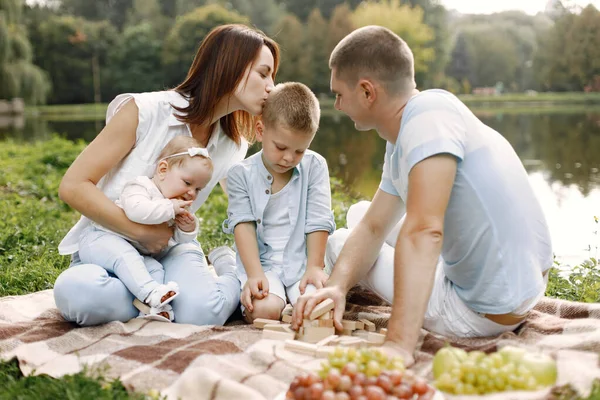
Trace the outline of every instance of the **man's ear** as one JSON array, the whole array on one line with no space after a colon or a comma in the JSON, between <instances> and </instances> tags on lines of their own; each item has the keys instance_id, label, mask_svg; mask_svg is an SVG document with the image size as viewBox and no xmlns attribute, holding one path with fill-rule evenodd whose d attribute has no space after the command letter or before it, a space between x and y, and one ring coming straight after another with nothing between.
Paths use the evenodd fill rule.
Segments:
<instances>
[{"instance_id":1,"label":"man's ear","mask_svg":"<svg viewBox=\"0 0 600 400\"><path fill-rule=\"evenodd\" d=\"M263 121L260 119L259 118L256 122L255 126L256 132L256 139L258 142L262 142L263 141L264 125Z\"/></svg>"},{"instance_id":2,"label":"man's ear","mask_svg":"<svg viewBox=\"0 0 600 400\"><path fill-rule=\"evenodd\" d=\"M361 79L358 83L360 88L361 98L365 100L370 105L374 103L377 97L377 91L375 85L369 80L365 79Z\"/></svg>"},{"instance_id":3,"label":"man's ear","mask_svg":"<svg viewBox=\"0 0 600 400\"><path fill-rule=\"evenodd\" d=\"M165 176L168 170L168 162L165 160L161 160L158 165L157 168L157 172L158 178L162 180Z\"/></svg>"}]
</instances>

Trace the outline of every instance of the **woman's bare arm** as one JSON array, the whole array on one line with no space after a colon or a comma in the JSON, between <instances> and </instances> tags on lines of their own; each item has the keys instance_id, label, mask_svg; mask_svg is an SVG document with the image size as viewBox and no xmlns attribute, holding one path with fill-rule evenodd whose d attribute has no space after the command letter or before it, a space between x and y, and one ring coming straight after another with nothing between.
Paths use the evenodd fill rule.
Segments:
<instances>
[{"instance_id":1,"label":"woman's bare arm","mask_svg":"<svg viewBox=\"0 0 600 400\"><path fill-rule=\"evenodd\" d=\"M69 168L65 174L59 187L59 195L62 200L87 217L99 224L109 229L122 234L141 243L151 252L156 252L166 245L173 231L164 224L154 226L137 224L128 219L122 209L117 206L100 190L96 186L99 180L116 165L131 151L136 139L136 131L138 123L138 108L134 101L128 101L90 144L86 147Z\"/></svg>"}]
</instances>

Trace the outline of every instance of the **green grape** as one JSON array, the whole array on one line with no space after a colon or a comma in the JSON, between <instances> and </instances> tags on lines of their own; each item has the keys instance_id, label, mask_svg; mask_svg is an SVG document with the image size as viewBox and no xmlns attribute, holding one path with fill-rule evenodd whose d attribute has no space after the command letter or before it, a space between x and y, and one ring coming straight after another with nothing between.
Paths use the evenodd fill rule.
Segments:
<instances>
[{"instance_id":1,"label":"green grape","mask_svg":"<svg viewBox=\"0 0 600 400\"><path fill-rule=\"evenodd\" d=\"M464 385L464 394L470 395L471 394L477 394L477 390L472 384L468 383L467 383L465 384Z\"/></svg>"},{"instance_id":2,"label":"green grape","mask_svg":"<svg viewBox=\"0 0 600 400\"><path fill-rule=\"evenodd\" d=\"M378 376L381 372L381 368L380 363L374 360L370 360L372 361L369 361L366 367L365 374L366 372L367 377L373 377Z\"/></svg>"},{"instance_id":3,"label":"green grape","mask_svg":"<svg viewBox=\"0 0 600 400\"><path fill-rule=\"evenodd\" d=\"M471 384L475 384L477 378L474 372L468 372L463 375L463 379L462 380L466 383Z\"/></svg>"},{"instance_id":4,"label":"green grape","mask_svg":"<svg viewBox=\"0 0 600 400\"><path fill-rule=\"evenodd\" d=\"M493 353L488 356L492 363L495 368L500 368L504 365L504 361L503 356L497 353Z\"/></svg>"},{"instance_id":5,"label":"green grape","mask_svg":"<svg viewBox=\"0 0 600 400\"><path fill-rule=\"evenodd\" d=\"M478 364L482 359L486 357L486 355L484 352L475 350L477 351L472 351L468 353L467 358L468 360L472 361L476 364Z\"/></svg>"},{"instance_id":6,"label":"green grape","mask_svg":"<svg viewBox=\"0 0 600 400\"><path fill-rule=\"evenodd\" d=\"M528 390L537 390L538 388L538 383L536 379L532 376L530 376L526 381L525 385L525 389Z\"/></svg>"},{"instance_id":7,"label":"green grape","mask_svg":"<svg viewBox=\"0 0 600 400\"><path fill-rule=\"evenodd\" d=\"M494 380L495 387L500 391L503 391L506 385L506 381L501 375L497 375Z\"/></svg>"},{"instance_id":8,"label":"green grape","mask_svg":"<svg viewBox=\"0 0 600 400\"><path fill-rule=\"evenodd\" d=\"M461 382L457 382L455 385L454 392L456 394L465 394L465 384Z\"/></svg>"}]
</instances>

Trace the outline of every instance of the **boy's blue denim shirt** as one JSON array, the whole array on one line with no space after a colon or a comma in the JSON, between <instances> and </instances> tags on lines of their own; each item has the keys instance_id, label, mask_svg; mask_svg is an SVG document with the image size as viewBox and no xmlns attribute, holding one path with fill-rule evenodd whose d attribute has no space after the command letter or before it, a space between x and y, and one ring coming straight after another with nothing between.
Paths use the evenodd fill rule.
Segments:
<instances>
[{"instance_id":1,"label":"boy's blue denim shirt","mask_svg":"<svg viewBox=\"0 0 600 400\"><path fill-rule=\"evenodd\" d=\"M331 206L331 193L328 166L325 159L317 153L307 150L300 163L294 169L290 180L289 211L290 238L284 250L282 275L284 286L289 286L301 279L306 269L307 256L306 235L316 231L326 231L331 235L335 230L335 223ZM243 222L255 222L260 260L264 271L272 269L262 262L272 249L264 239L263 213L271 195L272 174L266 169L262 159L262 151L231 167L227 175L228 207L228 218L223 223L223 232L232 234L236 225ZM238 254L237 259L238 276L246 276L245 270Z\"/></svg>"}]
</instances>

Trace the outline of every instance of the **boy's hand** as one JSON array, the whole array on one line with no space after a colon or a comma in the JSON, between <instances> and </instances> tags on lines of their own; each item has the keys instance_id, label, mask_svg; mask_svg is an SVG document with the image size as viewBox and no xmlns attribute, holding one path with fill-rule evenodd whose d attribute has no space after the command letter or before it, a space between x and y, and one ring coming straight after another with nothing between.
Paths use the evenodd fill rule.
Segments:
<instances>
[{"instance_id":1,"label":"boy's hand","mask_svg":"<svg viewBox=\"0 0 600 400\"><path fill-rule=\"evenodd\" d=\"M186 210L175 217L175 222L178 228L185 232L193 232L196 227L196 221L193 215L189 211Z\"/></svg>"},{"instance_id":2,"label":"boy's hand","mask_svg":"<svg viewBox=\"0 0 600 400\"><path fill-rule=\"evenodd\" d=\"M325 284L329 277L323 270L323 267L315 266L308 266L301 280L299 287L300 293L304 294L307 285L312 284L318 289L323 288Z\"/></svg>"},{"instance_id":3,"label":"boy's hand","mask_svg":"<svg viewBox=\"0 0 600 400\"><path fill-rule=\"evenodd\" d=\"M190 212L188 211L187 211L186 207L190 206L193 202L192 200L188 201L177 199L170 199L173 205L175 215L178 215L184 212Z\"/></svg>"},{"instance_id":4,"label":"boy's hand","mask_svg":"<svg viewBox=\"0 0 600 400\"><path fill-rule=\"evenodd\" d=\"M261 276L255 277L249 277L243 288L241 295L241 302L244 306L249 312L253 312L252 299L255 298L261 299L267 296L269 289L269 285L267 277L263 273Z\"/></svg>"}]
</instances>

